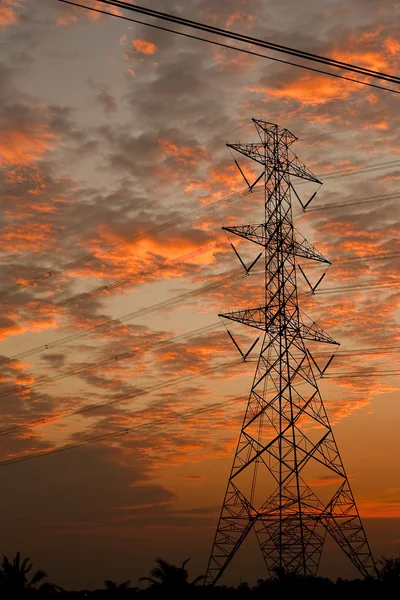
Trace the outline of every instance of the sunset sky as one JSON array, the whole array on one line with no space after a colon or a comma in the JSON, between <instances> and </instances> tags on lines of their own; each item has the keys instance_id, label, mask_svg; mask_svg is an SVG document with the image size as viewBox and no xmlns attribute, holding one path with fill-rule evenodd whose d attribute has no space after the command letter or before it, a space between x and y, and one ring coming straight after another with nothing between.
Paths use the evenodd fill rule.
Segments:
<instances>
[{"instance_id":1,"label":"sunset sky","mask_svg":"<svg viewBox=\"0 0 400 600\"><path fill-rule=\"evenodd\" d=\"M400 96L348 82L60 4L55 0L0 0L0 215L1 219L0 476L1 552L9 556L19 550L60 585L71 588L101 586L104 579L126 580L148 575L156 556L179 564L188 557L192 577L205 572L255 363L242 364L217 314L260 304L263 290L260 272L245 278L221 226L257 222L262 218L262 195L243 193L246 186L225 144L255 140L252 117L288 127L299 139L291 148L323 183L306 215L294 203L295 227L333 262L314 297L299 277L301 308L342 345L320 387L375 558L400 554L400 467L399 264ZM283 0L141 0L140 4L282 44L394 74L400 71L400 3L393 0ZM249 540L248 551L240 554L222 582L238 585L241 577L252 582L267 575L254 540ZM346 557L329 541L321 563L321 575L357 576ZM323 271L307 264L310 279L317 281ZM315 190L315 185L298 186L306 200ZM255 249L238 243L249 262ZM45 455L49 451L82 442L80 447ZM95 0L86 0L87 6L102 5Z\"/></svg>"}]
</instances>

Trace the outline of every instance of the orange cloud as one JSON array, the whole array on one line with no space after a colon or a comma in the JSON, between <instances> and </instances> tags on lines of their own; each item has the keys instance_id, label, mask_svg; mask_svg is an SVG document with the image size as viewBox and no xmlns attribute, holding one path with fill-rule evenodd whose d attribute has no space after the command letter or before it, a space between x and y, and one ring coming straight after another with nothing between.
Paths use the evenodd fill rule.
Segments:
<instances>
[{"instance_id":1,"label":"orange cloud","mask_svg":"<svg viewBox=\"0 0 400 600\"><path fill-rule=\"evenodd\" d=\"M56 22L58 25L66 27L71 25L77 22L78 19L76 15L75 15L70 12L65 12L65 13L58 16L56 20Z\"/></svg>"},{"instance_id":2,"label":"orange cloud","mask_svg":"<svg viewBox=\"0 0 400 600\"><path fill-rule=\"evenodd\" d=\"M36 251L42 250L43 246L43 242L52 241L55 239L51 236L54 232L52 226L48 223L35 223L34 228L30 222L21 225L14 229L5 229L1 238L0 247L2 246L4 250L21 251L25 250ZM48 212L45 207L44 212Z\"/></svg>"},{"instance_id":3,"label":"orange cloud","mask_svg":"<svg viewBox=\"0 0 400 600\"><path fill-rule=\"evenodd\" d=\"M228 50L221 50L217 48L213 48L214 59L216 63L221 65L226 68L249 68L253 61L253 57L246 55L241 55L238 53L236 54Z\"/></svg>"},{"instance_id":4,"label":"orange cloud","mask_svg":"<svg viewBox=\"0 0 400 600\"><path fill-rule=\"evenodd\" d=\"M371 51L364 51L366 52L358 51L354 52L340 51L335 51L331 54L333 58L340 61L359 65L369 69L380 71L388 68L388 64L386 60L380 53Z\"/></svg>"},{"instance_id":5,"label":"orange cloud","mask_svg":"<svg viewBox=\"0 0 400 600\"><path fill-rule=\"evenodd\" d=\"M108 12L114 15L121 16L122 12L119 8L108 5L106 8L107 12ZM88 18L93 21L96 21L100 19L102 15L99 13L94 12L90 11L88 15ZM86 2L86 5L92 6L94 8L99 8L99 5L97 0L91 0L88 2Z\"/></svg>"},{"instance_id":6,"label":"orange cloud","mask_svg":"<svg viewBox=\"0 0 400 600\"><path fill-rule=\"evenodd\" d=\"M389 127L388 123L384 121L379 121L381 122L373 123L366 123L365 126L366 129L375 129L384 131L389 129Z\"/></svg>"},{"instance_id":7,"label":"orange cloud","mask_svg":"<svg viewBox=\"0 0 400 600\"><path fill-rule=\"evenodd\" d=\"M350 86L339 80L331 79L324 76L317 76L314 74L306 74L293 81L282 84L280 88L262 88L256 87L248 88L248 91L263 94L268 98L273 97L281 99L294 100L299 102L303 105L316 106L335 100L348 98L350 94Z\"/></svg>"},{"instance_id":8,"label":"orange cloud","mask_svg":"<svg viewBox=\"0 0 400 600\"><path fill-rule=\"evenodd\" d=\"M17 21L17 16L13 10L12 9L8 7L0 6L0 26L4 27L13 23Z\"/></svg>"},{"instance_id":9,"label":"orange cloud","mask_svg":"<svg viewBox=\"0 0 400 600\"><path fill-rule=\"evenodd\" d=\"M301 105L316 106L324 104L333 100L346 100L351 93L360 89L349 82L329 78L312 73L301 76L290 82L281 83L275 88L252 87L248 91L264 94L268 100L272 97L299 101ZM378 44L378 33L365 34L357 39L352 35L346 42L346 49L336 49L330 53L335 60L353 64L357 64L369 69L380 71L386 71L390 69L390 58L399 54L400 50L400 43L396 38L389 37ZM375 96L371 94L369 98L371 103L377 102ZM357 79L368 81L365 77L358 76ZM371 44L375 44L376 48L371 48ZM368 48L361 47L367 44Z\"/></svg>"},{"instance_id":10,"label":"orange cloud","mask_svg":"<svg viewBox=\"0 0 400 600\"><path fill-rule=\"evenodd\" d=\"M117 247L115 252L110 252L105 258L116 267L120 266L126 275L125 269L131 269L139 264L145 266L148 260L149 266L154 265L154 254L165 260L172 260L178 258L183 255L194 252L200 248L197 241L192 239L188 236L175 232L170 234L167 240L158 239L157 237L148 237L126 246L123 253ZM121 238L116 233L112 231L104 225L100 225L97 230L102 239L96 238L94 245L89 248L91 252L98 252L101 256L101 249L105 241L109 245L117 244L121 242ZM191 263L195 261L198 264L208 264L214 260L213 255L214 244L210 244L210 252L201 253L198 257L189 258ZM222 250L217 246L215 246L215 251Z\"/></svg>"},{"instance_id":11,"label":"orange cloud","mask_svg":"<svg viewBox=\"0 0 400 600\"><path fill-rule=\"evenodd\" d=\"M6 316L11 320L11 325L1 330L0 331L0 340L4 340L16 335L22 335L27 332L39 332L44 331L50 328L52 329L56 329L58 325L54 317L43 315L35 315L35 319L31 319L22 325L19 321L18 323L19 315L16 311Z\"/></svg>"},{"instance_id":12,"label":"orange cloud","mask_svg":"<svg viewBox=\"0 0 400 600\"><path fill-rule=\"evenodd\" d=\"M5 27L12 24L16 22L18 18L18 16L14 9L21 6L21 4L15 0L3 0L0 6L0 26Z\"/></svg>"},{"instance_id":13,"label":"orange cloud","mask_svg":"<svg viewBox=\"0 0 400 600\"><path fill-rule=\"evenodd\" d=\"M400 502L396 501L389 502L385 501L380 502L378 501L371 501L365 502L358 503L360 512L363 517L374 518L400 518Z\"/></svg>"},{"instance_id":14,"label":"orange cloud","mask_svg":"<svg viewBox=\"0 0 400 600\"><path fill-rule=\"evenodd\" d=\"M46 187L45 180L36 164L30 164L29 166L16 163L4 170L2 175L5 181L12 186L16 186L23 183L26 187L28 193L35 196L41 194ZM35 210L38 210L36 203L35 204Z\"/></svg>"},{"instance_id":15,"label":"orange cloud","mask_svg":"<svg viewBox=\"0 0 400 600\"><path fill-rule=\"evenodd\" d=\"M207 156L207 153L204 151L198 151L194 148L180 146L168 140L159 139L158 142L161 148L165 155L169 157L176 157L177 160L187 165L191 165L195 164L198 160Z\"/></svg>"},{"instance_id":16,"label":"orange cloud","mask_svg":"<svg viewBox=\"0 0 400 600\"><path fill-rule=\"evenodd\" d=\"M57 17L56 22L58 25L67 27L79 21L79 15L84 16L93 22L98 21L102 15L100 12L92 11L82 11L81 9L71 6L63 6L61 9L61 14ZM122 13L119 8L108 6L104 8L109 13L120 16ZM95 9L100 9L97 0L86 0L85 5Z\"/></svg>"},{"instance_id":17,"label":"orange cloud","mask_svg":"<svg viewBox=\"0 0 400 600\"><path fill-rule=\"evenodd\" d=\"M387 50L388 50L391 55L396 55L400 53L400 42L397 40L393 38L387 38L384 43Z\"/></svg>"},{"instance_id":18,"label":"orange cloud","mask_svg":"<svg viewBox=\"0 0 400 600\"><path fill-rule=\"evenodd\" d=\"M155 44L149 41L141 39L137 39L132 41L132 45L136 50L138 52L147 55L151 55L155 54L158 50L158 49L155 45Z\"/></svg>"},{"instance_id":19,"label":"orange cloud","mask_svg":"<svg viewBox=\"0 0 400 600\"><path fill-rule=\"evenodd\" d=\"M46 124L37 124L30 127L27 131L9 130L2 131L0 137L0 167L7 164L26 165L36 160L53 146L56 138L55 134L51 132Z\"/></svg>"},{"instance_id":20,"label":"orange cloud","mask_svg":"<svg viewBox=\"0 0 400 600\"><path fill-rule=\"evenodd\" d=\"M248 24L253 22L255 18L255 15L253 15L238 11L235 12L229 16L226 22L226 27L229 27L238 21L242 23Z\"/></svg>"}]
</instances>

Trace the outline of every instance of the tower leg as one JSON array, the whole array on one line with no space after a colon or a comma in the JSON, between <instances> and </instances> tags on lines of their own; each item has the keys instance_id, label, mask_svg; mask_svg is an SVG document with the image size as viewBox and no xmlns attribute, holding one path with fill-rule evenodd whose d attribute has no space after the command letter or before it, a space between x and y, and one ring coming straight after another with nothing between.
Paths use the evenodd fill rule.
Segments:
<instances>
[{"instance_id":1,"label":"tower leg","mask_svg":"<svg viewBox=\"0 0 400 600\"><path fill-rule=\"evenodd\" d=\"M207 571L205 582L215 584L222 575L252 528L255 520L255 512L233 483L229 482L224 501L216 533Z\"/></svg>"}]
</instances>

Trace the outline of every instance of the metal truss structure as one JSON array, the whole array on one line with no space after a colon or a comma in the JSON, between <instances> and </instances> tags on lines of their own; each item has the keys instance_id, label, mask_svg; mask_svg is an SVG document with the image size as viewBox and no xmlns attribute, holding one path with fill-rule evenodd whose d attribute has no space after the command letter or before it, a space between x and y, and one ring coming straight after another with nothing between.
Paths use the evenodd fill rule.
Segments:
<instances>
[{"instance_id":1,"label":"metal truss structure","mask_svg":"<svg viewBox=\"0 0 400 600\"><path fill-rule=\"evenodd\" d=\"M247 274L263 256L265 268L265 303L261 306L220 315L221 319L246 325L261 332L247 352L243 351L234 335L228 330L229 335L245 361L260 339L261 347L213 545L205 583L216 584L250 531L254 530L269 573L276 573L278 569L305 576L316 576L327 531L363 576L375 576L375 567L371 552L317 383L331 362L334 353L322 354L329 357L324 366L319 365L321 354L316 353L314 345L322 342L337 348L338 344L299 309L296 275L299 268L313 294L325 274L312 286L299 262L304 258L327 266L331 263L296 231L293 225L292 195L298 200L304 211L317 192L305 204L291 182L292 177L317 184L322 184L293 153L290 146L297 138L289 131L274 124L253 119L259 138L258 143L228 144L229 148L262 165L261 173L252 184L237 160L236 164L250 189L262 181L264 190L264 223L223 227L225 231L260 246L261 251L248 268L233 243L233 248Z\"/></svg>"}]
</instances>

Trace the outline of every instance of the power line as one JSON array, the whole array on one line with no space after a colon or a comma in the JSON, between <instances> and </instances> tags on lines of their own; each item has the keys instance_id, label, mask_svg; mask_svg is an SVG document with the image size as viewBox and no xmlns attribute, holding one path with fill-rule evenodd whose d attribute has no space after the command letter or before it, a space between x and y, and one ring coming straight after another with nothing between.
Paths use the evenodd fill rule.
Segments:
<instances>
[{"instance_id":1,"label":"power line","mask_svg":"<svg viewBox=\"0 0 400 600\"><path fill-rule=\"evenodd\" d=\"M328 288L323 290L318 290L313 293L316 295L321 295L334 294L351 291L362 291L372 289L391 289L400 287L400 280L390 283L386 284L378 283L362 284L351 286L344 286L332 288ZM311 294L311 291L306 293Z\"/></svg>"},{"instance_id":2,"label":"power line","mask_svg":"<svg viewBox=\"0 0 400 600\"><path fill-rule=\"evenodd\" d=\"M84 365L76 369L72 369L53 377L38 381L34 384L28 387L23 387L19 386L5 391L0 395L0 399L16 393L26 393L37 387L51 383L73 376L78 375L96 368L102 367L115 362L131 358L148 350L153 351L167 346L172 346L195 337L208 334L220 328L222 323L217 322L206 326L193 330L181 335L165 340L143 346L140 351L136 350L125 352L90 364ZM361 355L367 355L371 353L385 354L397 350L400 346L388 346L380 347L374 347L344 350L338 350L335 355L345 357ZM20 429L30 427L36 424L41 425L47 420L42 417L37 420L21 426L14 426L4 430L0 430L0 436L7 435ZM70 413L66 413L55 419L51 419L52 422L82 413L82 411L87 412L85 408L75 410ZM104 407L104 402L90 405L88 410ZM314 354L315 359L321 357L328 353L318 352ZM157 389L152 386L151 390ZM224 281L221 285L225 285Z\"/></svg>"},{"instance_id":3,"label":"power line","mask_svg":"<svg viewBox=\"0 0 400 600\"><path fill-rule=\"evenodd\" d=\"M371 353L376 353L380 354L400 350L400 345L393 345L391 346L379 346L363 348L349 349L350 350L342 349L338 349L335 353L335 357L344 357L356 355L365 355ZM319 352L312 355L316 357L326 355L331 357L332 352Z\"/></svg>"},{"instance_id":4,"label":"power line","mask_svg":"<svg viewBox=\"0 0 400 600\"><path fill-rule=\"evenodd\" d=\"M324 180L334 179L352 175L353 173L362 174L381 170L387 168L397 167L400 166L400 160L398 159L396 160L379 163L372 165L367 165L363 167L356 169L352 169L345 171L323 175Z\"/></svg>"},{"instance_id":5,"label":"power line","mask_svg":"<svg viewBox=\"0 0 400 600\"><path fill-rule=\"evenodd\" d=\"M356 256L349 258L340 259L334 263L329 266L330 269L335 269L335 267L341 268L339 267L345 266L349 264L353 264L363 262L367 262L367 263L376 261L387 260L389 261L400 256L400 250L399 252L382 253L378 255L370 254L366 255ZM315 264L308 267L311 269L318 269L320 265Z\"/></svg>"},{"instance_id":6,"label":"power line","mask_svg":"<svg viewBox=\"0 0 400 600\"><path fill-rule=\"evenodd\" d=\"M365 198L348 202L336 203L332 203L324 205L320 205L316 204L307 209L305 212L301 211L301 214L305 214L317 211L326 210L334 210L338 208L360 205L393 200L397 200L399 197L399 193L398 192L392 193L370 197Z\"/></svg>"},{"instance_id":7,"label":"power line","mask_svg":"<svg viewBox=\"0 0 400 600\"><path fill-rule=\"evenodd\" d=\"M392 370L388 370L384 371L385 370L363 372L359 373L343 372L334 373L330 374L324 374L324 379L327 378L339 379L346 378L355 378L372 379L375 377L382 377L400 375L400 369L396 369Z\"/></svg>"},{"instance_id":8,"label":"power line","mask_svg":"<svg viewBox=\"0 0 400 600\"><path fill-rule=\"evenodd\" d=\"M330 172L318 174L315 176L319 179L327 180L332 179L339 179L339 178L368 173L376 171L384 170L390 168L400 167L400 161L398 158L397 160L378 163L357 167L353 169L348 169L334 172ZM294 178L293 180L296 184L296 186L301 185L307 184L307 181L303 179L298 179Z\"/></svg>"},{"instance_id":9,"label":"power line","mask_svg":"<svg viewBox=\"0 0 400 600\"><path fill-rule=\"evenodd\" d=\"M400 83L400 78L396 76L387 74L341 61L278 44L269 42L252 37L198 22L137 5L121 0L99 0L101 3L114 6L155 18L169 21L192 28L205 30L209 32L264 47L280 52L302 57L315 62L323 62L328 65L358 73L390 81L396 83Z\"/></svg>"},{"instance_id":10,"label":"power line","mask_svg":"<svg viewBox=\"0 0 400 600\"><path fill-rule=\"evenodd\" d=\"M54 419L50 418L48 423L53 423L65 418L82 415L97 409L106 407L132 399L141 396L146 395L157 390L166 388L183 383L230 368L242 360L237 359L217 366L214 366L201 372L183 376L165 382L152 385L132 393L128 393L113 399L98 403L86 405L71 412L60 416ZM30 424L26 424L0 431L0 436L8 435L22 429L29 428ZM34 420L34 425L45 424L43 419ZM1 461L0 466L2 466Z\"/></svg>"},{"instance_id":11,"label":"power line","mask_svg":"<svg viewBox=\"0 0 400 600\"><path fill-rule=\"evenodd\" d=\"M80 375L98 368L134 357L148 350L156 350L165 346L174 345L181 342L196 336L213 331L219 327L219 324L213 324L174 338L167 340L163 340L157 343L152 343L142 347L140 351L136 350L129 351L111 356L92 363L88 363L81 366L47 378L39 379L31 385L27 386L18 385L3 391L0 395L0 399L13 395L24 394L42 386L74 376Z\"/></svg>"},{"instance_id":12,"label":"power line","mask_svg":"<svg viewBox=\"0 0 400 600\"><path fill-rule=\"evenodd\" d=\"M160 26L121 15L116 14L77 3L70 0L57 0L60 2L102 14L165 31L184 37L201 41L228 49L237 51L254 56L268 59L277 62L304 69L362 85L391 92L396 94L400 94L400 92L391 88L356 79L335 73L289 61L226 44L209 39ZM394 76L382 74L378 77L394 83L399 83ZM202 26L200 29L221 35L224 30L214 31L208 26ZM370 70L354 66L361 70L357 71L368 76L376 77L373 72L367 73ZM267 42L263 42L254 38L249 38L256 40L247 42L256 45L261 45L266 48ZM295 55L308 60L315 60L308 57L303 52L297 51ZM123 7L133 11L137 6L128 5ZM238 41L246 41L247 36L240 36L243 38ZM227 32L229 35L223 37L233 37L232 32ZM110 5L119 6L123 6L109 2ZM332 60L330 66L337 66L332 63L337 61ZM341 66L339 67L347 70L351 70ZM235 36L234 39L239 39ZM278 51L276 48L271 48ZM240 34L234 34L236 36Z\"/></svg>"},{"instance_id":13,"label":"power line","mask_svg":"<svg viewBox=\"0 0 400 600\"><path fill-rule=\"evenodd\" d=\"M152 351L161 348L178 344L197 336L206 335L220 328L222 322L218 322L193 330L181 335L165 340L143 346L140 351L136 350L114 355L113 356L63 373L36 383L28 387L18 387L15 389L10 389L1 394L0 398L8 396L13 393L24 393L29 392L34 388L75 375L79 375L83 373L112 363L130 358L148 350ZM63 419L90 411L134 397L159 389L160 386L169 385L168 381L167 384L156 384L145 391L135 392L133 395L129 394L113 400L89 405L64 414L57 418L41 417L26 424L13 426L9 428L0 430L0 436L8 435L33 426L56 422ZM373 347L343 350L337 350L334 356L343 357L363 356L373 353L386 354L397 350L400 346L378 346ZM332 353L320 352L316 352L313 357L318 358ZM220 285L225 285L226 281L222 281ZM186 381L186 377L182 380Z\"/></svg>"},{"instance_id":14,"label":"power line","mask_svg":"<svg viewBox=\"0 0 400 600\"><path fill-rule=\"evenodd\" d=\"M237 269L233 274L224 277L222 280L211 283L187 292L136 311L130 315L131 319L141 317L162 309L169 308L183 301L191 299L220 288L223 286L244 278L246 275L241 269ZM38 381L29 387L25 386L16 386L5 391L0 394L0 399L16 393L25 393L39 386L54 382L72 376L77 375L92 369L102 367L114 362L130 358L138 353L136 350L119 354L115 354L108 358L86 365L81 366L77 369L73 369L50 378L46 378ZM161 341L161 346L165 343Z\"/></svg>"},{"instance_id":15,"label":"power line","mask_svg":"<svg viewBox=\"0 0 400 600\"><path fill-rule=\"evenodd\" d=\"M45 353L52 349L59 348L65 345L93 334L98 334L141 316L141 309L120 316L114 319L111 319L100 324L85 330L76 332L48 343L40 345L11 356L0 359L0 366L35 355L39 353ZM336 263L331 267L339 266L343 264L376 260L390 260L400 255L400 253L392 253L388 255L374 256L368 256L368 255L342 261L340 263ZM228 244L222 241L201 248L197 251L182 256L175 260L175 264L179 261L188 260L189 257L197 256L220 246ZM186 293L170 299L174 304L182 301L182 297L186 298ZM147 314L153 310L159 310L158 303L147 308ZM225 281L220 283L225 286ZM150 274L147 270L146 274Z\"/></svg>"},{"instance_id":16,"label":"power line","mask_svg":"<svg viewBox=\"0 0 400 600\"><path fill-rule=\"evenodd\" d=\"M126 428L121 432L114 432L92 437L82 441L69 444L59 447L33 454L30 454L5 460L0 462L0 468L9 466L20 463L71 450L94 443L116 438L126 435L134 431L148 429L161 425L165 425L165 419L152 419L151 421L135 427ZM175 417L175 421L180 421L209 411L210 409L223 407L227 405L236 404L243 397L238 397L228 401L214 404L191 411L188 411ZM347 377L361 377L365 379L369 378L392 376L400 374L400 370L395 370L391 371L384 371L372 373L348 374L342 373L326 375L322 378L335 378L339 379ZM210 371L221 370L237 364L238 361L233 361L220 367L211 369ZM193 379L208 373L190 375L185 379ZM108 404L125 400L130 398L126 398L109 401ZM164 388L177 382L175 381L168 384L161 384Z\"/></svg>"},{"instance_id":17,"label":"power line","mask_svg":"<svg viewBox=\"0 0 400 600\"><path fill-rule=\"evenodd\" d=\"M86 330L73 333L52 342L46 344L42 344L29 350L24 351L15 355L0 360L0 366L15 360L19 360L40 352L44 352L50 349L56 348L87 336L91 334L95 334L121 324L142 315L142 311L145 310L147 314L153 310L158 310L160 306L160 302L144 309L140 309L102 323ZM223 240L208 245L188 254L183 255L174 260L174 265L210 251L218 247L228 245L228 242ZM190 292L186 292L163 302L176 303L180 301ZM156 269L145 271L141 274L147 274L154 272ZM122 282L118 281L118 285L124 285L125 281ZM140 275L140 273L136 273L135 278ZM103 286L97 290L104 290ZM43 312L41 316L47 316ZM133 277L129 278L130 283Z\"/></svg>"},{"instance_id":18,"label":"power line","mask_svg":"<svg viewBox=\"0 0 400 600\"><path fill-rule=\"evenodd\" d=\"M252 193L252 190L246 189L225 197L205 206L203 206L152 228L129 237L98 252L88 254L80 258L48 271L40 276L25 283L13 285L0 291L0 298L20 290L35 286L42 282L58 276L72 270L80 267L93 260L99 260L113 251L155 235L176 226L197 218L237 200L245 197Z\"/></svg>"},{"instance_id":19,"label":"power line","mask_svg":"<svg viewBox=\"0 0 400 600\"><path fill-rule=\"evenodd\" d=\"M336 264L339 268L342 264L343 265L351 264L360 262L382 260L391 260L400 256L400 252L390 253L377 255L367 256L361 256L342 260L342 261L335 262L332 266L335 267Z\"/></svg>"},{"instance_id":20,"label":"power line","mask_svg":"<svg viewBox=\"0 0 400 600\"><path fill-rule=\"evenodd\" d=\"M92 437L81 442L77 442L49 450L34 454L30 454L0 462L0 468L46 456L74 449L108 439L117 438L127 434L133 431L143 430L165 424L165 419L161 418L157 419L152 419L150 422L134 427L125 428L122 432L114 432ZM242 397L238 397L229 401L211 404L201 408L190 410L182 414L178 414L175 418L175 421L182 421L192 416L196 416L207 412L211 409L220 408L228 404L233 404L242 399Z\"/></svg>"},{"instance_id":21,"label":"power line","mask_svg":"<svg viewBox=\"0 0 400 600\"><path fill-rule=\"evenodd\" d=\"M168 261L149 270L145 270L137 272L132 275L113 282L107 285L103 285L88 292L74 296L56 304L46 310L28 314L21 318L0 326L0 331L8 329L39 317L47 317L61 309L83 300L87 300L97 295L105 292L108 293L132 282L139 277L144 275L148 275L161 269L165 269L180 263L186 262L218 247L226 246L230 242L221 240L207 245L189 253ZM171 306L185 299L202 292L197 291L207 288L207 286L191 292L186 292L178 296L123 316L124 320L128 320L147 315L153 311ZM317 294L332 293L339 293L343 291L349 291L353 289L372 289L378 287L397 287L397 281L396 284L381 285L379 284L367 284L360 286L330 288L316 292ZM84 332L78 332L65 337L61 341L62 343L55 342L51 343L52 348L83 337L89 333L98 331L109 326L102 324ZM6 359L0 361L0 365L35 353L41 350L48 349L50 345L42 346L31 351L30 350ZM398 253L394 253L393 256L388 257L384 255L376 258L381 260L395 257ZM362 257L357 257L356 261L360 262ZM363 257L369 261L371 257ZM214 287L214 283L208 285Z\"/></svg>"},{"instance_id":22,"label":"power line","mask_svg":"<svg viewBox=\"0 0 400 600\"><path fill-rule=\"evenodd\" d=\"M53 305L49 308L45 310L27 314L20 319L11 321L8 323L0 326L0 330L6 330L28 321L33 320L40 316L49 316L61 309L83 300L86 300L104 292L108 293L113 290L133 282L137 278L144 275L148 275L187 261L200 255L222 246L228 245L228 241L221 240L207 245L201 248L156 266L150 269L139 271L134 274L111 283L107 285L103 285L93 289L89 292L80 294L69 298ZM141 316L147 313L149 309L145 308L133 313ZM181 296L193 293L187 292Z\"/></svg>"},{"instance_id":23,"label":"power line","mask_svg":"<svg viewBox=\"0 0 400 600\"><path fill-rule=\"evenodd\" d=\"M85 191L78 195L74 200L80 200L103 191L130 179L132 175L128 175L90 191ZM59 237L58 239L63 239L92 228L102 223L107 223L110 221L101 220L96 222L91 222L91 224L73 232ZM198 142L199 146L203 147L210 144L214 141L226 135L227 130L204 141ZM155 166L161 166L175 159L175 156L170 156L156 163ZM247 120L243 124L233 128L228 131L230 132L239 130L252 122ZM147 200L134 208L137 210L145 206L147 206L152 202ZM19 224L29 223L32 218L28 218L22 221L19 221ZM156 189L158 185L150 186L150 191ZM174 194L173 192L163 197L166 198Z\"/></svg>"},{"instance_id":24,"label":"power line","mask_svg":"<svg viewBox=\"0 0 400 600\"><path fill-rule=\"evenodd\" d=\"M134 243L152 236L183 223L196 218L249 195L254 191L258 191L262 186L252 189L254 190L245 189L225 197L207 205L184 214L162 224L130 237L126 238L115 244L109 246L98 252L93 253L89 253L75 260L60 266L48 270L41 275L24 283L12 285L0 291L0 298L16 292L36 285L82 266L93 260L98 260L115 250ZM319 178L327 179L332 178L338 178L355 174L368 172L372 170L381 170L396 165L400 165L400 160L369 165L351 170L341 171L318 175ZM312 208L309 210L324 210L328 205ZM377 201L386 197L382 196L370 201ZM304 214L302 211L298 214ZM341 206L345 206L344 202ZM301 183L300 180L297 185Z\"/></svg>"},{"instance_id":25,"label":"power line","mask_svg":"<svg viewBox=\"0 0 400 600\"><path fill-rule=\"evenodd\" d=\"M51 423L82 414L144 395L156 390L191 379L194 375L175 378L164 383L157 383L143 389L123 395L113 399L85 405L56 417L48 416L39 418L24 424L0 429L0 436L10 435L20 430ZM157 350L160 348L171 346L184 342L194 337L209 334L222 326L219 322L189 332L173 338L156 343L152 343L138 351L132 351L128 353L107 359L101 362L92 364L75 371L68 372L61 376L68 376L81 373L92 368L114 362L116 360L122 360L139 354L147 350ZM199 377L209 373L207 371L195 375ZM24 391L29 391L36 386L31 386ZM53 381L57 379L56 377L48 381Z\"/></svg>"}]
</instances>

